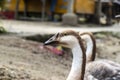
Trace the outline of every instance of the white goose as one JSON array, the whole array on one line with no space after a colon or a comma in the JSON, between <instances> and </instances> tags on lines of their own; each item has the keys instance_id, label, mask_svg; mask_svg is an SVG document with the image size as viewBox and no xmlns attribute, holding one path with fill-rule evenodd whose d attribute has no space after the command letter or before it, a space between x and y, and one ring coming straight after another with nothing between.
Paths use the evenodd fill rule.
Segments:
<instances>
[{"instance_id":1,"label":"white goose","mask_svg":"<svg viewBox=\"0 0 120 80\"><path fill-rule=\"evenodd\" d=\"M90 62L95 60L96 54L96 41L92 33L90 32L86 32L80 33L79 31L79 34L82 40L83 39L85 41L86 45L86 62Z\"/></svg>"},{"instance_id":2,"label":"white goose","mask_svg":"<svg viewBox=\"0 0 120 80\"><path fill-rule=\"evenodd\" d=\"M80 33L79 31L79 34L82 40L83 39L86 43L87 44L86 51L86 62L90 62L95 60L96 54L96 41L93 34L90 32L86 32ZM104 58L104 60L100 60L97 62L101 62L99 63L103 62L110 65L119 69L120 68L120 64L117 63L109 60L105 60Z\"/></svg>"},{"instance_id":3,"label":"white goose","mask_svg":"<svg viewBox=\"0 0 120 80\"><path fill-rule=\"evenodd\" d=\"M68 30L70 31L65 31L57 34L55 35L47 41L45 43L46 45L53 44L59 44L65 46L67 46L72 49L73 56L73 60L71 70L66 80L120 80L120 71L112 68L112 67L107 64L107 65L103 63L102 64L104 65L97 65L99 64L95 62L91 62L86 65L86 56L83 44L81 38L80 38L78 33L73 31Z\"/></svg>"}]
</instances>

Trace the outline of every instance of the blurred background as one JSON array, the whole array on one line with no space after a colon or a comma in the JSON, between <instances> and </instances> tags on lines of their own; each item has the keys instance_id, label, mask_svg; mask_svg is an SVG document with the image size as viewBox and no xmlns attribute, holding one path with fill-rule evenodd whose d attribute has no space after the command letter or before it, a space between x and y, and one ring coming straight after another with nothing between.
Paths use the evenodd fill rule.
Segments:
<instances>
[{"instance_id":1,"label":"blurred background","mask_svg":"<svg viewBox=\"0 0 120 80\"><path fill-rule=\"evenodd\" d=\"M77 16L78 22L93 23L108 24L108 25L112 24L116 22L116 16L120 14L120 4L119 0L74 0L70 1L66 0L35 0L37 1L29 0L1 0L0 3L0 17L6 19L11 19L16 20L14 19L21 20L32 20L47 21L51 21L55 22L64 21L62 15L63 17L63 14L72 12L73 13Z\"/></svg>"},{"instance_id":2,"label":"blurred background","mask_svg":"<svg viewBox=\"0 0 120 80\"><path fill-rule=\"evenodd\" d=\"M71 65L72 59L72 55L70 50L62 47L63 46L43 46L43 43L50 38L53 34L66 30L73 30L81 32L91 32L93 33L95 38L96 38L96 47L97 45L96 54L96 60L105 59L111 60L120 63L120 0L0 0L0 80L65 80L69 72Z\"/></svg>"}]
</instances>

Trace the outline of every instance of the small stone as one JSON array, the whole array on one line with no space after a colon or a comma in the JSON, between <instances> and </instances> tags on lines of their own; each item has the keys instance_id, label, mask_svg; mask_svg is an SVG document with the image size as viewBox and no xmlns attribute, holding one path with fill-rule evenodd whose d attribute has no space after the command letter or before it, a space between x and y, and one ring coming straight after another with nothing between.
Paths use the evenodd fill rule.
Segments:
<instances>
[{"instance_id":1,"label":"small stone","mask_svg":"<svg viewBox=\"0 0 120 80\"><path fill-rule=\"evenodd\" d=\"M63 24L68 25L73 25L71 26L76 25L78 24L78 19L76 14L72 13L66 13L62 16L62 20Z\"/></svg>"}]
</instances>

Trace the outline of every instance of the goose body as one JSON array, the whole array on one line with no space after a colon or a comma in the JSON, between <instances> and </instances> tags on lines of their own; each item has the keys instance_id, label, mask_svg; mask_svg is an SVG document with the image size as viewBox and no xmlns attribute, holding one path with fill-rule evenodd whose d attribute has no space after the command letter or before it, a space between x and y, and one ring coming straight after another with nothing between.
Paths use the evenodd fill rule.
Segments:
<instances>
[{"instance_id":1,"label":"goose body","mask_svg":"<svg viewBox=\"0 0 120 80\"><path fill-rule=\"evenodd\" d=\"M111 64L101 61L93 61L95 62L91 62L86 65L86 69L85 74L86 72L85 76L87 76L84 78L88 78L86 77L90 75L92 76L92 78L99 80L120 80L120 66L119 68L112 66L111 65ZM90 79L86 79L84 80L88 80Z\"/></svg>"},{"instance_id":2,"label":"goose body","mask_svg":"<svg viewBox=\"0 0 120 80\"><path fill-rule=\"evenodd\" d=\"M47 41L44 43L47 45L54 44L58 44L63 46L67 46L71 49L72 49L73 58L72 65L70 72L66 80L120 80L120 68L111 66L109 65L111 64L107 64L100 61L96 61L90 62L86 64L86 56L83 44L81 39L78 33L74 31L69 30L71 31L66 31L59 33L55 35Z\"/></svg>"}]
</instances>

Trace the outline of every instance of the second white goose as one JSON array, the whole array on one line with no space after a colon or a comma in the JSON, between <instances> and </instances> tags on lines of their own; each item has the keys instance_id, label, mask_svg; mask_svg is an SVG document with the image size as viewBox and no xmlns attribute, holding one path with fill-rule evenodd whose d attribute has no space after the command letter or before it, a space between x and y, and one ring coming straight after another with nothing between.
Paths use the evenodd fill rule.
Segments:
<instances>
[{"instance_id":1,"label":"second white goose","mask_svg":"<svg viewBox=\"0 0 120 80\"><path fill-rule=\"evenodd\" d=\"M86 32L80 33L79 31L79 34L82 40L83 39L86 43L87 44L86 51L86 61L89 62L94 61L96 56L96 41L94 35L90 32ZM110 65L115 68L118 69L116 68L120 68L120 64L117 63L112 61L103 59L104 60L99 60L96 62L102 63L103 62Z\"/></svg>"},{"instance_id":2,"label":"second white goose","mask_svg":"<svg viewBox=\"0 0 120 80\"><path fill-rule=\"evenodd\" d=\"M86 45L86 62L90 62L95 60L96 54L96 42L95 38L91 32L86 32L80 33L79 31L79 34L82 40L83 39L85 41Z\"/></svg>"}]
</instances>

